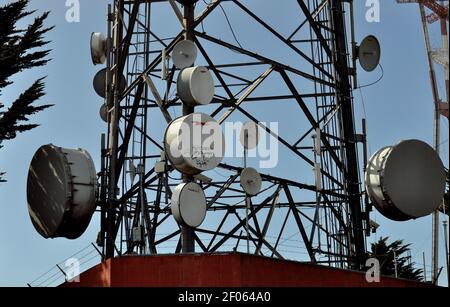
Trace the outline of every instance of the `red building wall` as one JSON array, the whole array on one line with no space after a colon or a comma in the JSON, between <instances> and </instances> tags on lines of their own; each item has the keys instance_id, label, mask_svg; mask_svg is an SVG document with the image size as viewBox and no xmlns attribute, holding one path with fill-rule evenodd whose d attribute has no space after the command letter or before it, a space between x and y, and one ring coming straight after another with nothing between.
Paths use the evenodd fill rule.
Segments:
<instances>
[{"instance_id":1,"label":"red building wall","mask_svg":"<svg viewBox=\"0 0 450 307\"><path fill-rule=\"evenodd\" d=\"M81 274L79 283L68 283L61 286L69 287L223 287L422 287L427 285L410 281L385 277L381 277L381 283L366 283L365 273L337 269L321 266L256 256L234 253L236 254L195 254L173 255L139 256L126 256L108 260L96 266Z\"/></svg>"}]
</instances>

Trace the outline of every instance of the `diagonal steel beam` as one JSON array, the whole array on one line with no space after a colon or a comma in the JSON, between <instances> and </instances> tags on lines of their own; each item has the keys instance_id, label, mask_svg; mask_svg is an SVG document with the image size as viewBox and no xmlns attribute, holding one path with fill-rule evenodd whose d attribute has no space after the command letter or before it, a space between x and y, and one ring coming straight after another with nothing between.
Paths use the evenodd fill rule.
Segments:
<instances>
[{"instance_id":1,"label":"diagonal steel beam","mask_svg":"<svg viewBox=\"0 0 450 307\"><path fill-rule=\"evenodd\" d=\"M263 238L260 235L252 226L248 225L248 229L257 237L259 241L263 243L269 250L275 254L278 258L283 259L285 258L269 243ZM235 212L235 214L239 221L245 223L245 220L243 219ZM252 241L254 241L253 239Z\"/></svg>"},{"instance_id":2,"label":"diagonal steel beam","mask_svg":"<svg viewBox=\"0 0 450 307\"><path fill-rule=\"evenodd\" d=\"M152 80L146 75L143 75L143 78L145 82L150 89L152 93L155 98L156 102L162 113L167 123L169 123L173 120L172 119L169 113L165 107L164 106L163 101L160 96L158 91Z\"/></svg>"},{"instance_id":3,"label":"diagonal steel beam","mask_svg":"<svg viewBox=\"0 0 450 307\"><path fill-rule=\"evenodd\" d=\"M122 75L125 65L126 60L128 55L131 39L133 34L137 16L139 12L139 8L141 3L141 0L135 0L134 3L131 14L130 13L128 27L126 35L122 42L122 48L120 52L120 57L118 63L118 68L119 76Z\"/></svg>"},{"instance_id":4,"label":"diagonal steel beam","mask_svg":"<svg viewBox=\"0 0 450 307\"><path fill-rule=\"evenodd\" d=\"M323 0L321 4L313 11L311 15L313 18L315 20L317 16L321 13L328 3L329 0ZM308 19L307 19L299 25L296 29L288 38L289 41L293 40L292 39L298 32L308 21Z\"/></svg>"},{"instance_id":5,"label":"diagonal steel beam","mask_svg":"<svg viewBox=\"0 0 450 307\"><path fill-rule=\"evenodd\" d=\"M288 186L285 184L283 184L283 188L285 192L287 198L290 205L291 211L292 211L298 227L302 238L312 262L315 263L316 261L315 257L311 243L308 238L303 224L301 220L300 216L297 210L291 193Z\"/></svg>"},{"instance_id":6,"label":"diagonal steel beam","mask_svg":"<svg viewBox=\"0 0 450 307\"><path fill-rule=\"evenodd\" d=\"M311 125L315 129L321 128L316 121L303 100L301 96L298 92L295 86L290 79L284 70L280 70L280 73L286 84L294 96L300 107L307 118ZM328 140L324 134L321 134L321 140L338 167L342 172L344 169L341 161L332 147L328 141Z\"/></svg>"},{"instance_id":7,"label":"diagonal steel beam","mask_svg":"<svg viewBox=\"0 0 450 307\"><path fill-rule=\"evenodd\" d=\"M330 73L325 70L318 64L314 61L306 54L294 45L273 28L271 27L265 22L250 10L242 4L237 0L233 0L234 3L255 20L280 40L295 52L321 72L330 79L334 81L334 77Z\"/></svg>"},{"instance_id":8,"label":"diagonal steel beam","mask_svg":"<svg viewBox=\"0 0 450 307\"><path fill-rule=\"evenodd\" d=\"M216 231L214 233L212 238L207 247L207 251L209 251L212 245L215 240L215 239L223 226L229 214L229 212L227 211L224 216L222 220L219 224Z\"/></svg>"},{"instance_id":9,"label":"diagonal steel beam","mask_svg":"<svg viewBox=\"0 0 450 307\"><path fill-rule=\"evenodd\" d=\"M230 177L225 183L217 192L212 199L208 202L207 207L208 208L210 208L221 196L234 182L239 176L239 173Z\"/></svg>"},{"instance_id":10,"label":"diagonal steel beam","mask_svg":"<svg viewBox=\"0 0 450 307\"><path fill-rule=\"evenodd\" d=\"M314 166L314 162L296 148L289 144L286 140L279 136L269 128L256 119L256 118L246 111L240 107L238 106L239 111L242 113L257 124L269 134L275 138L281 143L294 153L300 157L307 163L312 166ZM336 184L342 187L342 183L341 183L335 178L330 174L324 170L322 172L325 176Z\"/></svg>"},{"instance_id":11,"label":"diagonal steel beam","mask_svg":"<svg viewBox=\"0 0 450 307\"><path fill-rule=\"evenodd\" d=\"M197 37L200 37L206 40L217 44L247 56L251 57L260 61L264 63L275 67L275 69L284 69L305 78L327 86L334 87L334 83L322 79L289 66L252 52L244 49L210 36L204 33L198 32L196 31L195 33Z\"/></svg>"},{"instance_id":12,"label":"diagonal steel beam","mask_svg":"<svg viewBox=\"0 0 450 307\"><path fill-rule=\"evenodd\" d=\"M209 66L209 67L214 73L222 86L227 93L230 99L234 100L235 99L233 94L226 83L222 77L220 73L212 61L203 47L195 36L194 37L195 42L201 53L207 62Z\"/></svg>"},{"instance_id":13,"label":"diagonal steel beam","mask_svg":"<svg viewBox=\"0 0 450 307\"><path fill-rule=\"evenodd\" d=\"M115 179L117 184L120 176L119 176L123 166L125 157L128 149L128 146L133 129L138 110L140 102L144 87L142 81L138 86L130 115L126 122L127 124L121 148L117 162L115 171L116 173Z\"/></svg>"},{"instance_id":14,"label":"diagonal steel beam","mask_svg":"<svg viewBox=\"0 0 450 307\"><path fill-rule=\"evenodd\" d=\"M333 59L333 55L331 50L326 40L317 25L307 6L306 5L303 0L297 0L297 2L302 10L309 23L311 28L312 28L320 42L321 42L322 47L325 51L329 58L329 59Z\"/></svg>"},{"instance_id":15,"label":"diagonal steel beam","mask_svg":"<svg viewBox=\"0 0 450 307\"><path fill-rule=\"evenodd\" d=\"M228 235L224 237L209 250L210 252L214 252L215 251L227 241L230 237L232 235L241 228L245 225L245 221L241 221L230 231L229 231ZM249 214L249 218L253 217L253 215L258 213L264 206L266 204L273 199L274 195L267 197L255 210L255 211Z\"/></svg>"},{"instance_id":16,"label":"diagonal steel beam","mask_svg":"<svg viewBox=\"0 0 450 307\"><path fill-rule=\"evenodd\" d=\"M237 101L234 105L230 107L228 111L222 115L218 121L219 124L222 124L245 100L249 96L253 93L256 88L267 78L274 69L273 67L269 67L263 74L259 76L255 82L249 86L247 90L245 92Z\"/></svg>"},{"instance_id":17,"label":"diagonal steel beam","mask_svg":"<svg viewBox=\"0 0 450 307\"><path fill-rule=\"evenodd\" d=\"M280 185L279 185L275 193L276 193L276 197L274 197L270 210L266 218L261 235L261 238L264 239L267 233L273 214L275 207L275 206L278 202L282 186ZM262 246L263 242L260 240L256 249L255 254L259 254L260 251Z\"/></svg>"}]
</instances>

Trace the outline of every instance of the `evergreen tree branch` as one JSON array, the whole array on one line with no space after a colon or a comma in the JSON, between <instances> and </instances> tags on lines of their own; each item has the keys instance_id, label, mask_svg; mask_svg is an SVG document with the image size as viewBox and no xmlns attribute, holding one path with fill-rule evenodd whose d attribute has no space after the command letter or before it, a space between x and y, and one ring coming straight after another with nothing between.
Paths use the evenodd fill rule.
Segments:
<instances>
[{"instance_id":1,"label":"evergreen tree branch","mask_svg":"<svg viewBox=\"0 0 450 307\"><path fill-rule=\"evenodd\" d=\"M18 0L0 7L0 97L3 88L14 83L9 79L14 75L25 70L46 65L50 60L48 56L51 50L39 50L44 46L48 45L49 41L44 40L44 35L55 27L45 27L44 24L49 15L49 12L45 12L41 15L34 18L33 22L23 29L17 26L18 22L27 17L34 14L36 11L26 11L30 0ZM4 140L10 140L15 138L17 134L34 129L40 125L36 124L28 124L29 117L52 106L48 104L37 106L33 104L45 95L43 78L37 80L14 101L6 111L1 111L6 106L0 102L0 149ZM5 182L2 178L5 174L0 171L0 182Z\"/></svg>"},{"instance_id":2,"label":"evergreen tree branch","mask_svg":"<svg viewBox=\"0 0 450 307\"><path fill-rule=\"evenodd\" d=\"M43 96L45 96L43 78L39 79L16 99L12 105L0 118L0 139L10 140L15 138L17 133L31 130L39 125L26 125L20 124L20 122L27 121L29 116L53 106L48 104L39 106L33 106L32 104Z\"/></svg>"}]
</instances>

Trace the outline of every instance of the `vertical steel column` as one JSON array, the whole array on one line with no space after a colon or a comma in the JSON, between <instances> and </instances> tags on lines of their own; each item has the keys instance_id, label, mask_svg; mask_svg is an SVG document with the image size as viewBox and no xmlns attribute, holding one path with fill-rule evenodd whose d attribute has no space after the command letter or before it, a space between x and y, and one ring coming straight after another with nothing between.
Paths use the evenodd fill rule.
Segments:
<instances>
[{"instance_id":1,"label":"vertical steel column","mask_svg":"<svg viewBox=\"0 0 450 307\"><path fill-rule=\"evenodd\" d=\"M114 257L114 249L115 245L114 238L116 215L115 211L117 186L116 169L118 145L118 130L120 110L119 99L119 84L122 73L118 69L118 65L121 55L120 44L122 40L122 21L121 19L123 15L123 0L116 0L114 10L113 41L112 53L113 61L111 68L112 72L112 89L108 92L112 93L112 107L110 119L109 152L109 157L110 161L109 166L109 175L108 208L108 224L106 248L106 258Z\"/></svg>"},{"instance_id":2,"label":"vertical steel column","mask_svg":"<svg viewBox=\"0 0 450 307\"><path fill-rule=\"evenodd\" d=\"M185 39L188 40L194 41L194 12L195 10L193 2L192 4L184 4L184 14L183 23L185 30ZM188 253L195 252L195 228L187 226L182 226L181 233L182 253ZM183 116L189 115L194 112L194 107L183 104L182 109ZM191 180L190 176L183 175L183 181L187 182Z\"/></svg>"},{"instance_id":3,"label":"vertical steel column","mask_svg":"<svg viewBox=\"0 0 450 307\"><path fill-rule=\"evenodd\" d=\"M440 153L440 123L439 100L439 95L437 85L436 77L431 51L431 46L426 17L425 7L424 7L423 3L419 3L419 7L420 11L422 24L424 35L428 61L430 80L432 88L433 99L435 104L434 117L434 148L439 155ZM437 210L433 213L432 220L432 233L433 237L432 242L432 267L431 271L432 275L431 280L433 283L437 283L439 256L438 258L439 246L439 210Z\"/></svg>"},{"instance_id":4,"label":"vertical steel column","mask_svg":"<svg viewBox=\"0 0 450 307\"><path fill-rule=\"evenodd\" d=\"M343 5L345 1L339 0L331 0L331 11L334 34L335 68L337 72L336 88L340 106L340 112L342 131L345 142L345 173L349 207L351 212L352 230L353 241L355 249L355 269L362 269L366 255L364 232L362 220L361 199L361 194L359 184L357 149L355 139L355 134L351 86L349 78L349 72L350 68L348 64L347 55L346 32Z\"/></svg>"},{"instance_id":5,"label":"vertical steel column","mask_svg":"<svg viewBox=\"0 0 450 307\"><path fill-rule=\"evenodd\" d=\"M448 31L447 28L447 21L445 18L441 18L440 23L441 21L441 28L442 44L442 48L448 55L449 49ZM445 74L446 94L446 102L449 103L450 95L450 88L449 73L450 75L449 68L448 64L445 68Z\"/></svg>"}]
</instances>

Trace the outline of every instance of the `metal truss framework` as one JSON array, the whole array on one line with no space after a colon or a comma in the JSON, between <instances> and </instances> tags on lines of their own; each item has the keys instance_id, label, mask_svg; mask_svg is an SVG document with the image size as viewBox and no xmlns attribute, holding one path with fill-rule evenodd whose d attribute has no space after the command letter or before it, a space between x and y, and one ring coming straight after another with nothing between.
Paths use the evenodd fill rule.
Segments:
<instances>
[{"instance_id":1,"label":"metal truss framework","mask_svg":"<svg viewBox=\"0 0 450 307\"><path fill-rule=\"evenodd\" d=\"M171 252L182 252L182 227L177 227L168 233L161 233L164 224L171 220L170 203L171 189L181 181L172 179L170 166L165 173L156 173L153 164L160 159L160 151L164 148L149 126L150 114L162 114L166 122L171 121L170 108L181 108L179 97L170 97L178 70L170 66L164 88L159 85L164 51L168 55L178 41L187 38L193 40L216 80L220 93L216 93L212 104L218 107L210 115L222 123L231 113L236 112L257 124L308 167L320 166L322 188L297 180L290 180L262 173L264 188L257 197L250 200L250 211L247 218L242 214L246 209L246 202L235 203L246 198L239 185L239 174L243 167L222 163L219 167L230 174L229 178L200 183L207 196L208 217L216 215L214 227L197 227L192 234L196 244L203 252L211 252L238 249L242 241L249 240L254 253L283 259L288 258L283 251L288 220L295 224L298 245L304 246L307 262L360 269L364 264L366 249L365 242L370 208L363 206L358 163L358 141L365 139L356 134L352 103L351 74L347 50L345 0L293 0L298 6L299 27L288 36L284 36L253 12L246 0L213 0L209 3L181 4L172 0L137 0L133 1L115 0L109 14L110 50L108 61L107 92L106 101L109 107L108 137L102 137L102 164L98 203L101 214L101 229L98 241L106 258L133 253L159 254L163 245L172 240L178 242ZM216 37L200 30L200 25L222 6L233 5L267 32L277 38L280 44L297 54L309 69L299 69ZM248 103L270 103L271 101L296 103L308 122L309 129L292 127L298 134L297 141L293 142L273 131L258 118L243 107ZM169 38L160 35L152 29L152 8L155 4L169 6L179 21L180 31ZM277 74L289 90L289 95L274 93L269 96L254 96L254 92L270 76ZM235 63L218 63L214 56L206 51L210 45L230 50L252 60ZM241 71L258 68L262 73L253 81L236 72L238 67ZM118 92L116 84L122 71L128 80L128 88L122 93ZM313 134L320 135L321 153L313 153L314 146L307 145ZM137 182L127 180L130 161L139 164L136 174ZM297 77L311 85L312 92L306 93L296 86ZM133 231L137 226L142 227L144 235L142 241L133 240ZM296 38L297 33L306 29L309 37Z\"/></svg>"}]
</instances>

